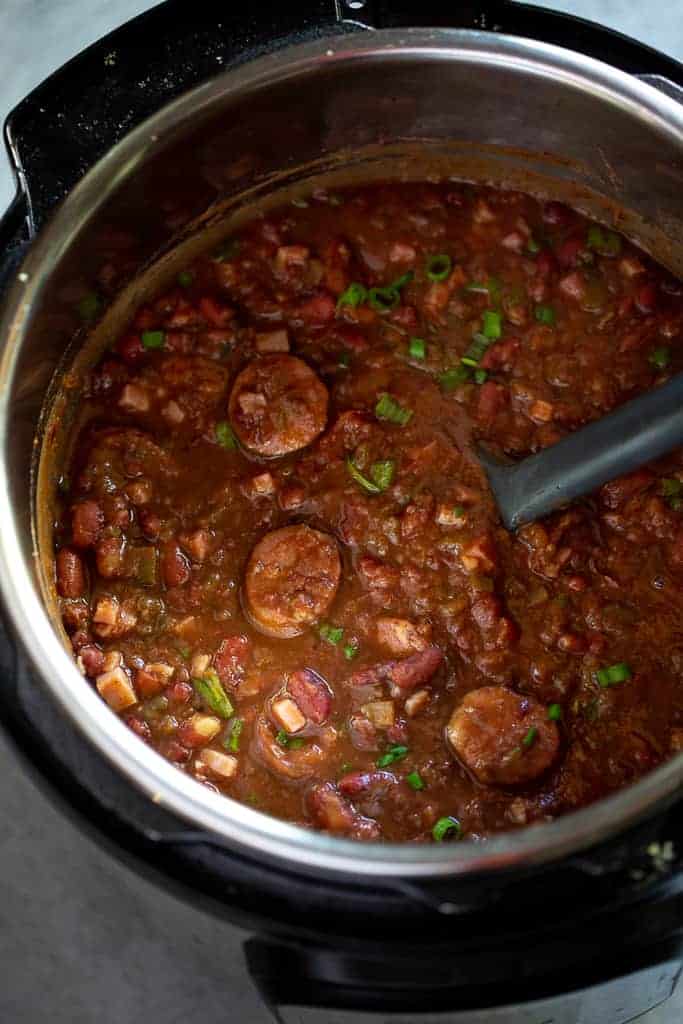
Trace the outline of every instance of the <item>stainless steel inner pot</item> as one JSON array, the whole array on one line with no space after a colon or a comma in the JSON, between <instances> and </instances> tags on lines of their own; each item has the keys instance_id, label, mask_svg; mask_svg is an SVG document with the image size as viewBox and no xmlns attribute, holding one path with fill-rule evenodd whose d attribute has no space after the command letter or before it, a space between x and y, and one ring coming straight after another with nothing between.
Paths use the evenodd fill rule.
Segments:
<instances>
[{"instance_id":1,"label":"stainless steel inner pot","mask_svg":"<svg viewBox=\"0 0 683 1024\"><path fill-rule=\"evenodd\" d=\"M160 286L192 249L210 243L248 203L303 186L315 175L333 181L444 176L511 185L562 198L633 236L661 262L683 275L683 108L670 96L609 66L553 46L483 32L415 29L338 37L280 51L230 71L176 100L117 144L74 189L32 247L3 306L0 375L0 586L4 603L37 678L89 741L150 799L235 848L304 870L387 876L429 876L489 872L553 861L603 840L678 799L683 778L681 755L619 794L559 820L500 836L484 844L360 844L302 830L207 790L154 753L116 718L81 676L65 647L39 548L49 542L49 519L44 510L54 484L45 460L38 474L38 448L57 449L69 414L68 402L49 407L50 388L75 331L74 304L112 243L112 229L135 235L135 261L141 266L165 245L168 253L139 276L105 316L92 344L102 346L141 295ZM180 195L197 219L172 241L168 213Z\"/></svg>"}]
</instances>

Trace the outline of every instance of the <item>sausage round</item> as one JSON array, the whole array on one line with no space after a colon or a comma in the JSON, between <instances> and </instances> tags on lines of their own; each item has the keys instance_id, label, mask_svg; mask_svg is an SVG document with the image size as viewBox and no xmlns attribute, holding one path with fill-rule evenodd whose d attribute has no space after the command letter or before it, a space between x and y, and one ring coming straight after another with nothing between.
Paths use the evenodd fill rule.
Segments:
<instances>
[{"instance_id":1,"label":"sausage round","mask_svg":"<svg viewBox=\"0 0 683 1024\"><path fill-rule=\"evenodd\" d=\"M295 636L324 616L331 606L339 586L341 566L337 544L331 536L300 523L268 533L253 549L246 567L244 594L246 609L254 625L265 634L285 638Z\"/></svg>"},{"instance_id":2,"label":"sausage round","mask_svg":"<svg viewBox=\"0 0 683 1024\"><path fill-rule=\"evenodd\" d=\"M229 416L234 431L244 447L265 457L277 457L296 451L310 444L324 429L327 421L328 395L327 389L305 362L288 354L274 354L255 359L240 372L233 385L229 401Z\"/></svg>"},{"instance_id":3,"label":"sausage round","mask_svg":"<svg viewBox=\"0 0 683 1024\"><path fill-rule=\"evenodd\" d=\"M546 708L533 697L518 694L502 686L488 686L469 692L451 717L446 730L447 739L455 754L480 782L494 785L511 786L529 782L544 773L556 758L559 746L559 734L556 724L548 719Z\"/></svg>"}]
</instances>

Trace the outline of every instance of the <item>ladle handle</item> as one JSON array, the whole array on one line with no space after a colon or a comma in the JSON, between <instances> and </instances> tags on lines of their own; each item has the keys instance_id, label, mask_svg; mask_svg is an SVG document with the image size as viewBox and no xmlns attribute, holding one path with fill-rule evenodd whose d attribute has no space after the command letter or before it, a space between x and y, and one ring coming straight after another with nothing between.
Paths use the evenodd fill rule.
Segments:
<instances>
[{"instance_id":1,"label":"ladle handle","mask_svg":"<svg viewBox=\"0 0 683 1024\"><path fill-rule=\"evenodd\" d=\"M634 470L683 444L683 374L678 374L666 383L621 406L613 412L570 435L551 447L512 466L499 466L483 459L505 525L512 529L542 517L565 504L594 490L616 477Z\"/></svg>"}]
</instances>

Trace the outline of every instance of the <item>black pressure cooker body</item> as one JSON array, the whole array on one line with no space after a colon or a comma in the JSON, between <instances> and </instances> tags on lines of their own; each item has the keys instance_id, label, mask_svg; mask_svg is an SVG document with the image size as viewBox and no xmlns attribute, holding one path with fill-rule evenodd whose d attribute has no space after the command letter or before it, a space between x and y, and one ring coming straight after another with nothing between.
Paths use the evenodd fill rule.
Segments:
<instances>
[{"instance_id":1,"label":"black pressure cooker body","mask_svg":"<svg viewBox=\"0 0 683 1024\"><path fill-rule=\"evenodd\" d=\"M17 749L60 804L118 856L127 856L136 867L253 933L245 947L249 971L279 1019L287 1020L290 1006L388 1012L417 1023L417 1015L442 1013L452 1023L621 1024L670 996L683 963L683 885L680 805L672 806L611 841L563 863L482 877L444 877L435 881L367 878L291 869L267 858L241 854L149 801L110 766L62 714L6 634L0 640L3 697L0 718ZM18 182L17 196L0 224L0 273L7 279L55 206L94 163L127 132L174 97L228 67L279 48L319 37L420 24L501 32L555 43L604 60L674 91L683 85L683 69L674 61L617 34L576 19L505 0L444 11L441 4L363 3L359 0L309 0L296 6L262 5L253 10L169 0L87 49L29 95L7 118L6 135Z\"/></svg>"}]
</instances>

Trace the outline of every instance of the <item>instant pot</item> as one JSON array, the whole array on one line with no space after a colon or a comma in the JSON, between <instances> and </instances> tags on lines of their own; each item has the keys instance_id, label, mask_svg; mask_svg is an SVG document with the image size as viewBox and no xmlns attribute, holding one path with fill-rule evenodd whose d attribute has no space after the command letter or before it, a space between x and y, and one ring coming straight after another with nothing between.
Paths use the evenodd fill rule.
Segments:
<instances>
[{"instance_id":1,"label":"instant pot","mask_svg":"<svg viewBox=\"0 0 683 1024\"><path fill-rule=\"evenodd\" d=\"M508 1L456 5L322 0L239 9L169 0L77 56L24 100L6 121L6 136L17 178L17 195L0 225L3 301L0 364L0 585L7 631L0 644L1 722L52 794L117 854L251 931L245 950L248 968L277 1020L304 1022L344 1020L451 1021L455 1024L621 1024L670 997L683 964L682 756L615 796L559 820L474 844L359 844L302 830L208 791L155 754L114 716L79 674L51 614L52 590L40 556L50 529L37 513L55 481L38 469L36 439L58 449L61 408L46 419L55 379L72 349L80 298L97 290L106 261L124 251L130 282L104 312L93 337L105 340L152 283L174 274L194 246L215 235L246 205L323 180L334 182L446 174L558 196L633 236L662 263L683 276L683 67L646 47L586 22Z\"/></svg>"}]
</instances>

